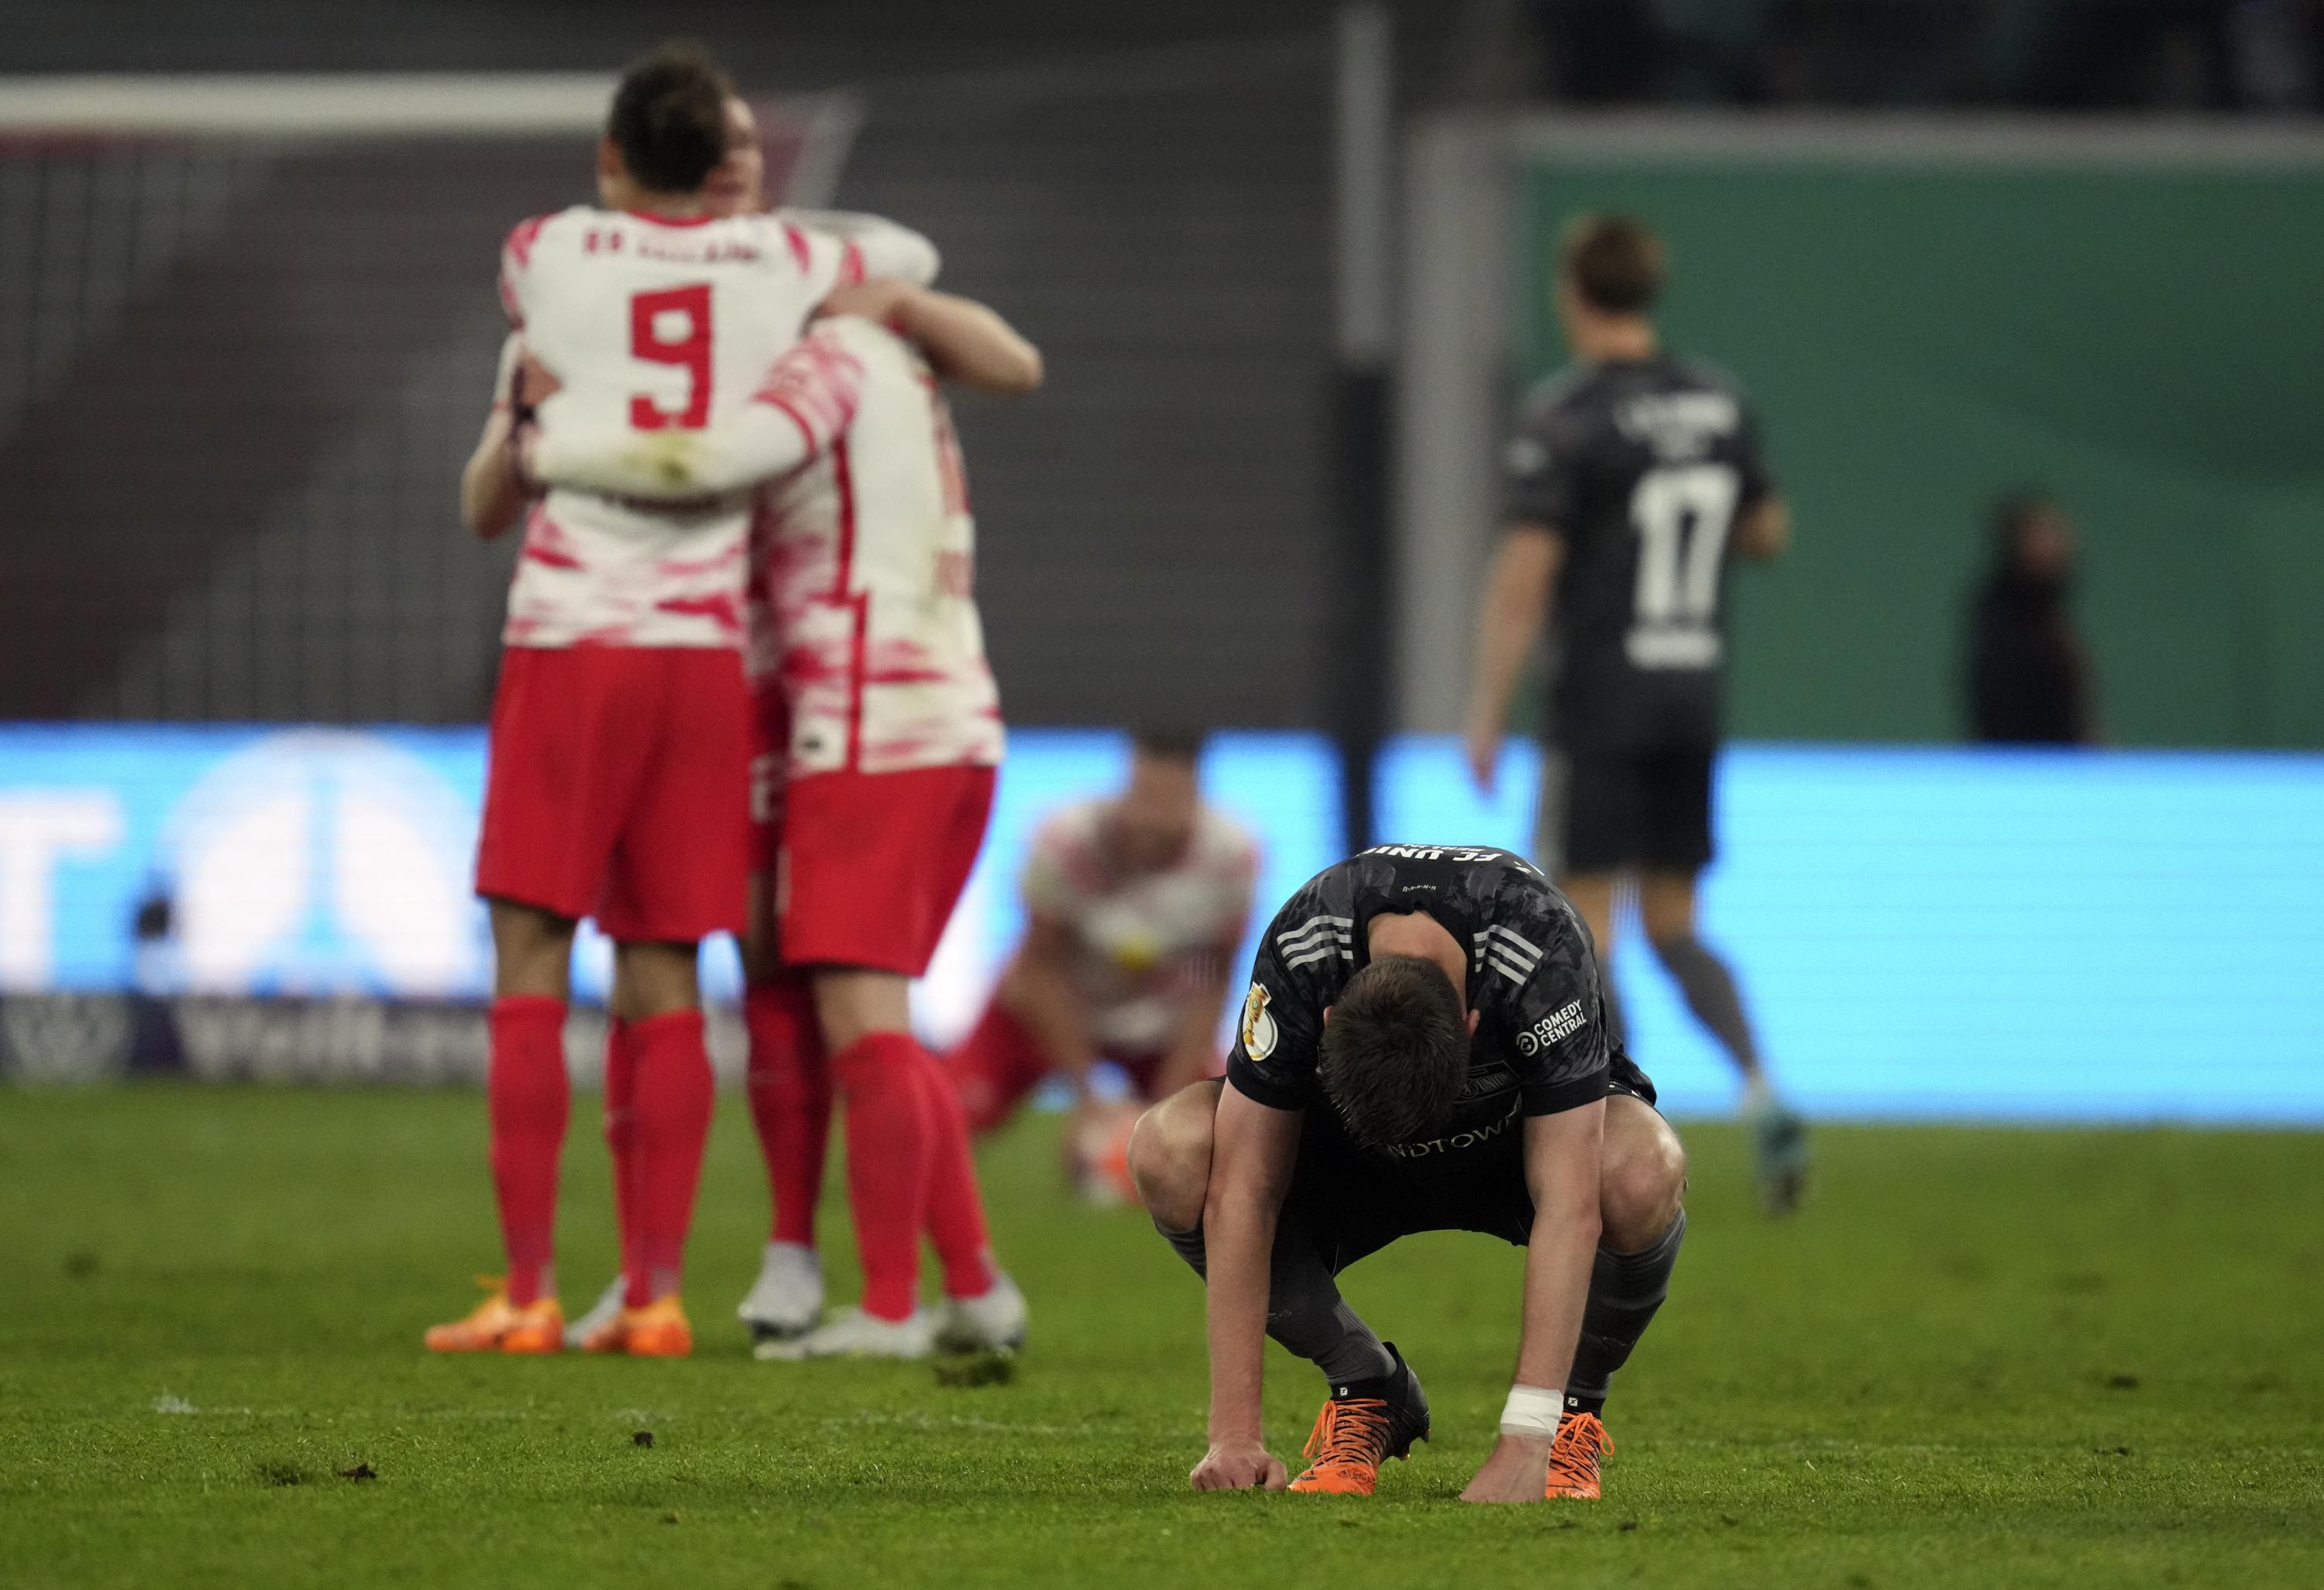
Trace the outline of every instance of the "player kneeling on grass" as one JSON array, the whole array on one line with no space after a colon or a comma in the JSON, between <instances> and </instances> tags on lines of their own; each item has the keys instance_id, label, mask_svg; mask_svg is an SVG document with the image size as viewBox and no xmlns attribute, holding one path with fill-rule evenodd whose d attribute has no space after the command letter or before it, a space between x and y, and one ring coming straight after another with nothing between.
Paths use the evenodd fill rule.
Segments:
<instances>
[{"instance_id":1,"label":"player kneeling on grass","mask_svg":"<svg viewBox=\"0 0 2324 1590\"><path fill-rule=\"evenodd\" d=\"M1211 1448L1190 1476L1196 1490L1286 1486L1286 1466L1267 1451L1260 1422L1263 1334L1319 1366L1330 1388L1293 1491L1370 1494L1381 1464L1430 1434L1429 1405L1411 1366L1341 1299L1336 1273L1405 1236L1437 1229L1489 1232L1527 1248L1518 1363L1496 1446L1462 1499L1498 1503L1600 1495L1600 1456L1611 1446L1600 1418L1612 1373L1628 1358L1663 1300L1683 1233L1684 1156L1646 1078L1606 1036L1600 978L1589 934L1571 905L1528 861L1499 850L1381 846L1325 870L1292 896L1264 934L1225 1081L1197 1082L1148 1112L1132 1140L1131 1169L1142 1199L1166 1238L1207 1281Z\"/></svg>"},{"instance_id":2,"label":"player kneeling on grass","mask_svg":"<svg viewBox=\"0 0 2324 1590\"><path fill-rule=\"evenodd\" d=\"M1127 1200L1125 1151L1130 1126L1145 1107L1216 1071L1218 1032L1233 959L1249 915L1259 849L1244 825L1201 798L1197 774L1203 741L1192 732L1148 727L1135 734L1129 782L1118 794L1073 802L1048 815L1036 834L1023 880L1028 930L976 1027L946 1061L973 1133L995 1131L1050 1076L1063 1078L1074 1093L1074 1121L1064 1137L1068 1177L1091 1202ZM1090 1073L1100 1056L1120 1067L1134 1099L1105 1100L1093 1093Z\"/></svg>"}]
</instances>

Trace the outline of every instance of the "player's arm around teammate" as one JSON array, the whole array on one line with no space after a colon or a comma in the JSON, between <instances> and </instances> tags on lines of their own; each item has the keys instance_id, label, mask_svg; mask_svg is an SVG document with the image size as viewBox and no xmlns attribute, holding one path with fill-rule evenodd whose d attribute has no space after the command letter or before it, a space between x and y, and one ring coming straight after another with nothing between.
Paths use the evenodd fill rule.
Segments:
<instances>
[{"instance_id":1,"label":"player's arm around teammate","mask_svg":"<svg viewBox=\"0 0 2324 1590\"><path fill-rule=\"evenodd\" d=\"M514 445L520 408L533 395L522 390L525 354L521 335L512 332L504 341L495 383L494 399L475 446L463 471L460 488L463 523L482 539L494 539L517 525L537 491L522 475Z\"/></svg>"},{"instance_id":2,"label":"player's arm around teammate","mask_svg":"<svg viewBox=\"0 0 2324 1590\"><path fill-rule=\"evenodd\" d=\"M1534 1214L1527 1249L1521 1334L1516 1377L1503 1411L1496 1447L1461 1498L1471 1503L1526 1503L1543 1499L1600 1236L1600 1190L1606 1103L1601 1101L1568 1111L1525 1119L1524 1155Z\"/></svg>"},{"instance_id":3,"label":"player's arm around teammate","mask_svg":"<svg viewBox=\"0 0 2324 1590\"><path fill-rule=\"evenodd\" d=\"M937 374L945 380L1001 395L1026 395L1038 389L1046 374L1041 352L994 309L978 301L899 280L886 280L842 288L825 300L824 314L851 313L885 324L918 345Z\"/></svg>"}]
</instances>

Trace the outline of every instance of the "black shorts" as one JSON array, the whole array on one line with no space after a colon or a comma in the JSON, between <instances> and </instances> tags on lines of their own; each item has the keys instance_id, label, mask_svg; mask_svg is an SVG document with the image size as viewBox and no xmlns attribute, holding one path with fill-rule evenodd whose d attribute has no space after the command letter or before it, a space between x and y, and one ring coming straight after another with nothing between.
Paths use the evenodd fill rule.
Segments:
<instances>
[{"instance_id":1,"label":"black shorts","mask_svg":"<svg viewBox=\"0 0 2324 1590\"><path fill-rule=\"evenodd\" d=\"M1306 1113L1299 1156L1282 1216L1286 1230L1297 1229L1334 1274L1403 1236L1434 1231L1476 1231L1523 1246L1529 1240L1534 1209L1523 1163L1521 1130L1508 1131L1486 1147L1465 1151L1461 1159L1430 1162L1427 1168L1356 1147L1324 1108L1312 1108ZM1608 1074L1607 1095L1625 1094L1655 1107L1657 1098L1652 1080L1626 1055L1617 1054Z\"/></svg>"},{"instance_id":2,"label":"black shorts","mask_svg":"<svg viewBox=\"0 0 2324 1590\"><path fill-rule=\"evenodd\" d=\"M1553 877L1640 868L1692 873L1707 866L1714 855L1711 809L1715 748L1707 745L1639 749L1604 747L1546 747L1536 831L1536 859Z\"/></svg>"}]
</instances>

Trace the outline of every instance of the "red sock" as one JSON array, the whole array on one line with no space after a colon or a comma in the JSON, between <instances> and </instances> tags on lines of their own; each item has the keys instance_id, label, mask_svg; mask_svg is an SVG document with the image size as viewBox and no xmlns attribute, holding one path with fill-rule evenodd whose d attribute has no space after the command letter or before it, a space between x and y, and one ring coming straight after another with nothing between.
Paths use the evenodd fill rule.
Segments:
<instances>
[{"instance_id":1,"label":"red sock","mask_svg":"<svg viewBox=\"0 0 2324 1590\"><path fill-rule=\"evenodd\" d=\"M644 1269L640 1250L639 1176L637 1172L635 1102L638 1055L631 1024L608 1016L604 1087L604 1135L611 1153L613 1194L623 1278L641 1276Z\"/></svg>"},{"instance_id":2,"label":"red sock","mask_svg":"<svg viewBox=\"0 0 2324 1590\"><path fill-rule=\"evenodd\" d=\"M550 1272L560 1151L569 1113L569 1090L562 1038L567 1006L563 1001L544 997L516 996L495 999L490 1010L490 1054L487 1084L492 1165L508 1264L507 1289L512 1302L525 1307L553 1289Z\"/></svg>"},{"instance_id":3,"label":"red sock","mask_svg":"<svg viewBox=\"0 0 2324 1590\"><path fill-rule=\"evenodd\" d=\"M773 1241L813 1245L833 1108L830 1073L823 1052L810 982L803 974L785 974L779 981L748 989L743 1008L749 1037L748 1098L770 1181Z\"/></svg>"},{"instance_id":4,"label":"red sock","mask_svg":"<svg viewBox=\"0 0 2324 1590\"><path fill-rule=\"evenodd\" d=\"M991 1003L969 1036L945 1059L944 1066L958 1093L968 1130L979 1135L997 1128L1047 1075L1051 1063L1029 1029L996 998Z\"/></svg>"},{"instance_id":5,"label":"red sock","mask_svg":"<svg viewBox=\"0 0 2324 1590\"><path fill-rule=\"evenodd\" d=\"M625 1301L632 1308L678 1291L682 1277L683 1258L712 1115L714 1079L706 1046L704 1018L698 1010L675 1011L628 1025L637 1071L633 1105L635 1205L638 1214L638 1269L628 1275Z\"/></svg>"},{"instance_id":6,"label":"red sock","mask_svg":"<svg viewBox=\"0 0 2324 1590\"><path fill-rule=\"evenodd\" d=\"M945 1293L952 1298L981 1297L995 1282L989 1236L971 1150L967 1124L960 1098L945 1070L923 1051L921 1074L925 1107L931 1128L931 1172L926 1225L943 1270Z\"/></svg>"},{"instance_id":7,"label":"red sock","mask_svg":"<svg viewBox=\"0 0 2324 1590\"><path fill-rule=\"evenodd\" d=\"M883 1032L867 1034L832 1059L832 1073L846 1102L847 1185L864 1280L863 1308L869 1313L890 1322L908 1318L918 1302L918 1245L932 1174L931 1130L922 1071L931 1062L908 1033Z\"/></svg>"}]
</instances>

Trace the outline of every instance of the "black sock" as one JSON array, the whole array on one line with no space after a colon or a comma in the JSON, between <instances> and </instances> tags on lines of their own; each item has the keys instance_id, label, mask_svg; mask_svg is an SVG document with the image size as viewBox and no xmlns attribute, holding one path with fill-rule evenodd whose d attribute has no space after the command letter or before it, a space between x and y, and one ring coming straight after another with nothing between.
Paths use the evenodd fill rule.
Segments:
<instances>
[{"instance_id":1,"label":"black sock","mask_svg":"<svg viewBox=\"0 0 2324 1590\"><path fill-rule=\"evenodd\" d=\"M1315 1364L1336 1392L1352 1383L1379 1378L1393 1372L1395 1361L1379 1337L1341 1296L1333 1278L1296 1216L1287 1211L1279 1216L1270 1262L1268 1334L1289 1351ZM1206 1275L1206 1250L1201 1228L1176 1233L1156 1222L1157 1231L1199 1275Z\"/></svg>"},{"instance_id":2,"label":"black sock","mask_svg":"<svg viewBox=\"0 0 2324 1590\"><path fill-rule=\"evenodd\" d=\"M1687 1225L1683 1209L1662 1237L1648 1248L1629 1254L1614 1253L1601 1246L1596 1255L1580 1339L1566 1389L1568 1412L1600 1413L1608 1396L1611 1376L1626 1362L1664 1300Z\"/></svg>"},{"instance_id":3,"label":"black sock","mask_svg":"<svg viewBox=\"0 0 2324 1590\"><path fill-rule=\"evenodd\" d=\"M1724 961L1698 939L1690 935L1655 942L1656 951L1680 988L1692 1014L1729 1052L1739 1070L1748 1076L1759 1071L1759 1062L1755 1042L1736 981Z\"/></svg>"}]
</instances>

